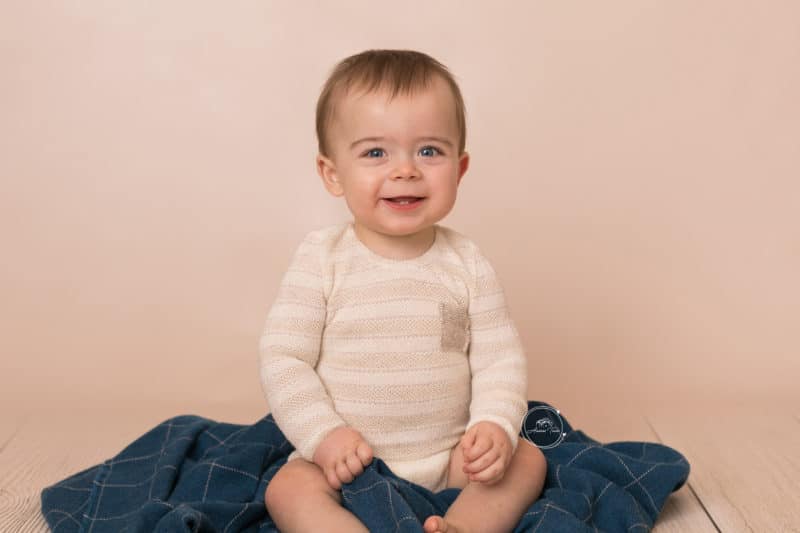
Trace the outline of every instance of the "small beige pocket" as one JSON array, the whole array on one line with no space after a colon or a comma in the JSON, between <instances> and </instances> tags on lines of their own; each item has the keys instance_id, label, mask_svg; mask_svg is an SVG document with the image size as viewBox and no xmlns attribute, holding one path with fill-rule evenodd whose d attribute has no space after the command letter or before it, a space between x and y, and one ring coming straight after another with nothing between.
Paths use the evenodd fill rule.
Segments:
<instances>
[{"instance_id":1,"label":"small beige pocket","mask_svg":"<svg viewBox=\"0 0 800 533\"><path fill-rule=\"evenodd\" d=\"M470 341L469 318L465 310L457 309L452 309L443 302L439 302L439 306L441 321L441 349L444 351L455 351L466 352Z\"/></svg>"}]
</instances>

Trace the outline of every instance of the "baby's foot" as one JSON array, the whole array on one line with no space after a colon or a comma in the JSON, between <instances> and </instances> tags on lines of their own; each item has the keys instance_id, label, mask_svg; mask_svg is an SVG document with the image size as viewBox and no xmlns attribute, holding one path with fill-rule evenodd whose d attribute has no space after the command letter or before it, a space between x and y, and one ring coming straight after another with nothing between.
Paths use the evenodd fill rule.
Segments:
<instances>
[{"instance_id":1,"label":"baby's foot","mask_svg":"<svg viewBox=\"0 0 800 533\"><path fill-rule=\"evenodd\" d=\"M463 530L452 523L448 523L443 517L436 515L428 516L423 525L424 533L461 533Z\"/></svg>"}]
</instances>

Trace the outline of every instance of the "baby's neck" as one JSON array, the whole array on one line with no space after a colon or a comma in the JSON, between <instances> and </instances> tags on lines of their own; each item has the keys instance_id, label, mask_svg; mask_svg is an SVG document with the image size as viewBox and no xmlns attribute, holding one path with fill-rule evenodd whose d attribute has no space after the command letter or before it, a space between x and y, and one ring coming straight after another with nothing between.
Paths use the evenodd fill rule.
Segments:
<instances>
[{"instance_id":1,"label":"baby's neck","mask_svg":"<svg viewBox=\"0 0 800 533\"><path fill-rule=\"evenodd\" d=\"M425 254L433 245L436 235L436 229L434 225L409 235L396 236L379 233L363 226L354 221L353 226L354 233L364 246L374 253L387 259L398 260L409 260Z\"/></svg>"}]
</instances>

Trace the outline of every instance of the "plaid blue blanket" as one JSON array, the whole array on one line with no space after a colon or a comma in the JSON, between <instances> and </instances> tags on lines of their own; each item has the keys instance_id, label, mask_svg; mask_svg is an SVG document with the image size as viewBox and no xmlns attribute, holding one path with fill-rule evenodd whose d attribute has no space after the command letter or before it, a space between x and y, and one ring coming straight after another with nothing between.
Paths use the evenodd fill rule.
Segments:
<instances>
[{"instance_id":1,"label":"plaid blue blanket","mask_svg":"<svg viewBox=\"0 0 800 533\"><path fill-rule=\"evenodd\" d=\"M293 449L269 414L252 425L235 425L192 415L175 416L155 426L112 458L73 475L41 491L42 512L51 530L58 533L81 533L279 532L265 509L264 496L267 485ZM650 531L670 493L680 488L688 478L690 465L680 452L659 443L626 441L602 444L579 430L574 430L560 412L545 402L529 401L529 411L519 435L540 446L547 460L548 470L542 494L529 508L513 532ZM343 504L373 532L422 532L422 523L431 514L443 515L461 490L451 488L435 493L396 476L378 456L361 475L342 487Z\"/></svg>"}]
</instances>

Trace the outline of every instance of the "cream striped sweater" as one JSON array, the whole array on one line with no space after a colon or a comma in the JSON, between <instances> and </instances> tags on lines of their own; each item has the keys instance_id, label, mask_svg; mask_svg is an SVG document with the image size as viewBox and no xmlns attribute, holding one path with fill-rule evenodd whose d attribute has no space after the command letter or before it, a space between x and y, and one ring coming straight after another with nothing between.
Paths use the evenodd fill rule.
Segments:
<instances>
[{"instance_id":1,"label":"cream striped sweater","mask_svg":"<svg viewBox=\"0 0 800 533\"><path fill-rule=\"evenodd\" d=\"M482 420L494 421L506 431L515 450L521 425L527 410L527 361L516 329L508 313L503 290L495 272L474 242L455 230L437 224L435 242L423 255L407 260L394 260L378 255L365 246L356 235L351 221L312 231L300 243L281 282L259 342L261 384L276 423L296 449L288 458L302 457L310 461L317 447L330 431L345 424L357 429L395 474L437 492L446 486L450 452L468 428Z\"/></svg>"}]
</instances>

